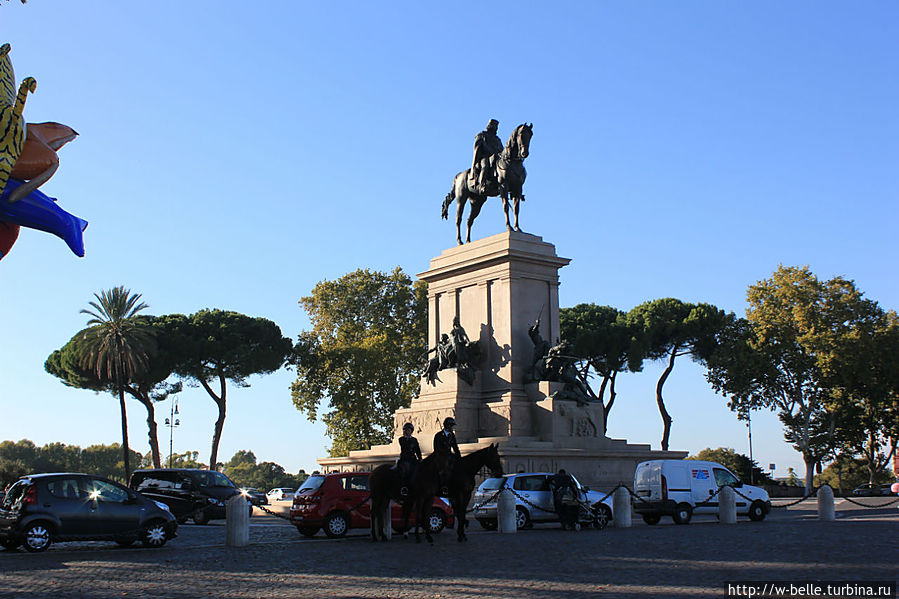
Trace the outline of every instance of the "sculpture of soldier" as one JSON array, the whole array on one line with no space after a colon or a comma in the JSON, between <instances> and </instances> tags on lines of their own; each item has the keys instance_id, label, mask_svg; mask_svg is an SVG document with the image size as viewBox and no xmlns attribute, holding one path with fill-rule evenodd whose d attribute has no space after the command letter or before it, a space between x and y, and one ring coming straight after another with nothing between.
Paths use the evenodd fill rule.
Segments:
<instances>
[{"instance_id":1,"label":"sculpture of soldier","mask_svg":"<svg viewBox=\"0 0 899 599\"><path fill-rule=\"evenodd\" d=\"M503 145L497 134L499 122L491 118L484 131L478 133L475 139L472 163L469 173L469 188L482 196L487 194L491 183L495 181L495 159L503 150Z\"/></svg>"}]
</instances>

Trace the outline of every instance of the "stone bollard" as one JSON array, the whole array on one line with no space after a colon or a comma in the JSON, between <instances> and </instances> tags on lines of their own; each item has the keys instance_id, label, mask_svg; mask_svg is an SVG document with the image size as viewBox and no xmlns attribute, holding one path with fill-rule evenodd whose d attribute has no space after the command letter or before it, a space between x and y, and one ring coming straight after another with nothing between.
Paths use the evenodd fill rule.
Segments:
<instances>
[{"instance_id":1,"label":"stone bollard","mask_svg":"<svg viewBox=\"0 0 899 599\"><path fill-rule=\"evenodd\" d=\"M388 501L387 505L384 510L382 523L382 530L384 537L388 540L392 540L392 529L393 531L392 522L392 501Z\"/></svg>"},{"instance_id":2,"label":"stone bollard","mask_svg":"<svg viewBox=\"0 0 899 599\"><path fill-rule=\"evenodd\" d=\"M835 521L835 511L833 490L830 486L825 484L820 487L817 494L817 500L818 516L820 520L827 521Z\"/></svg>"},{"instance_id":3,"label":"stone bollard","mask_svg":"<svg viewBox=\"0 0 899 599\"><path fill-rule=\"evenodd\" d=\"M736 495L732 486L723 486L718 493L718 510L719 522L723 524L736 524L736 510L735 499Z\"/></svg>"},{"instance_id":4,"label":"stone bollard","mask_svg":"<svg viewBox=\"0 0 899 599\"><path fill-rule=\"evenodd\" d=\"M249 543L249 511L247 502L242 495L238 494L228 499L226 507L226 546L231 547L246 547Z\"/></svg>"},{"instance_id":5,"label":"stone bollard","mask_svg":"<svg viewBox=\"0 0 899 599\"><path fill-rule=\"evenodd\" d=\"M508 489L504 489L497 498L497 507L498 531L502 533L517 533L517 513L514 494Z\"/></svg>"},{"instance_id":6,"label":"stone bollard","mask_svg":"<svg viewBox=\"0 0 899 599\"><path fill-rule=\"evenodd\" d=\"M627 488L623 487L619 487L613 494L613 520L615 528L626 528L632 526L632 510L631 497Z\"/></svg>"}]
</instances>

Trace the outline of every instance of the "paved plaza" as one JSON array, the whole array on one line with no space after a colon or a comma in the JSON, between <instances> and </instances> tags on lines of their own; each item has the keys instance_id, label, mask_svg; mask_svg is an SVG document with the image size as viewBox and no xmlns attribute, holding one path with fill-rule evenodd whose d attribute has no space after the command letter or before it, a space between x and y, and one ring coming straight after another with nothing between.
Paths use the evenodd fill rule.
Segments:
<instances>
[{"instance_id":1,"label":"paved plaza","mask_svg":"<svg viewBox=\"0 0 899 599\"><path fill-rule=\"evenodd\" d=\"M251 546L237 549L224 548L225 527L221 521L207 526L186 525L179 528L179 537L160 549L120 548L110 543L59 543L43 554L0 551L0 597L179 598L208 597L245 598L332 597L398 598L589 597L725 597L724 581L800 580L804 581L865 580L897 580L899 513L895 504L887 508L861 509L837 498L838 519L834 522L817 521L814 501L775 511L762 523L752 523L741 518L736 525L719 525L712 516L696 517L689 526L676 526L668 519L653 527L636 520L632 528L567 532L546 524L511 535L482 531L475 522L468 542L460 545L449 531L436 535L433 547L396 536L388 543L372 543L361 529L342 539L304 539L286 522L271 516L254 516L251 521Z\"/></svg>"}]
</instances>

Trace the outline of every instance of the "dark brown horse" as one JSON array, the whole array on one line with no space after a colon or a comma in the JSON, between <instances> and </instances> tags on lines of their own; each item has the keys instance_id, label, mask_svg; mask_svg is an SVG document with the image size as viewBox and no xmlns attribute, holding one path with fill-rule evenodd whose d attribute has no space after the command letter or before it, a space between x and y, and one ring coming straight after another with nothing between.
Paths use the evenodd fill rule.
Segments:
<instances>
[{"instance_id":1,"label":"dark brown horse","mask_svg":"<svg viewBox=\"0 0 899 599\"><path fill-rule=\"evenodd\" d=\"M521 231L518 220L520 202L524 200L523 187L526 176L523 160L529 155L529 144L533 134L533 124L521 124L512 132L504 149L497 157L495 168L496 183L484 194L475 193L468 186L469 169L459 173L454 177L452 190L446 197L442 206L442 218L447 219L449 207L455 199L457 206L456 224L458 244L462 245L461 224L466 201L471 203L467 225L466 242L470 242L470 235L472 224L489 196L501 196L505 215L505 222L507 230L513 229L509 216L510 201L514 211L514 230Z\"/></svg>"},{"instance_id":2,"label":"dark brown horse","mask_svg":"<svg viewBox=\"0 0 899 599\"><path fill-rule=\"evenodd\" d=\"M407 531L410 514L415 514L415 540L420 542L418 528L423 528L426 541L434 543L427 523L434 497L440 491L439 462L433 453L423 461L406 498L399 497L399 478L392 466L380 466L373 471L370 478L371 500L371 532L373 540L387 540L383 533L385 523L383 519L391 499L403 502L403 529ZM466 541L465 529L467 522L465 515L475 484L475 476L484 467L489 468L494 476L502 476L503 470L497 444L494 444L465 456L457 461L449 481L449 499L455 515L458 541Z\"/></svg>"}]
</instances>

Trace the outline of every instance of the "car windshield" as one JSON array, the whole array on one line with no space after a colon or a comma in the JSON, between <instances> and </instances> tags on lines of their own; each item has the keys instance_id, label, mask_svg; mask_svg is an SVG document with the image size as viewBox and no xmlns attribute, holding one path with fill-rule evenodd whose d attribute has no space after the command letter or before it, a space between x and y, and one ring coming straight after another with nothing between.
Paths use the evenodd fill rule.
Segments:
<instances>
[{"instance_id":1,"label":"car windshield","mask_svg":"<svg viewBox=\"0 0 899 599\"><path fill-rule=\"evenodd\" d=\"M234 487L234 485L224 474L214 471L206 471L202 472L198 472L196 475L200 482L201 486L212 487Z\"/></svg>"},{"instance_id":2,"label":"car windshield","mask_svg":"<svg viewBox=\"0 0 899 599\"><path fill-rule=\"evenodd\" d=\"M309 492L318 490L322 485L325 480L325 476L321 475L312 475L307 478L303 483L297 492L300 493Z\"/></svg>"},{"instance_id":3,"label":"car windshield","mask_svg":"<svg viewBox=\"0 0 899 599\"><path fill-rule=\"evenodd\" d=\"M479 491L485 492L488 491L496 491L502 487L505 479L503 478L489 478L483 482L479 488Z\"/></svg>"}]
</instances>

